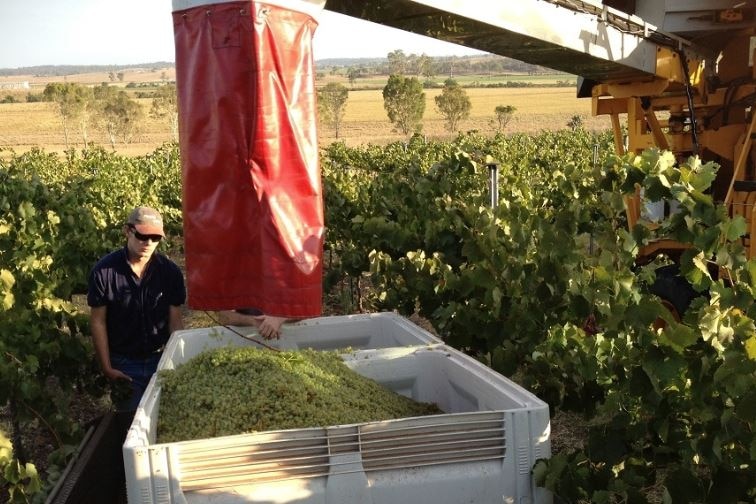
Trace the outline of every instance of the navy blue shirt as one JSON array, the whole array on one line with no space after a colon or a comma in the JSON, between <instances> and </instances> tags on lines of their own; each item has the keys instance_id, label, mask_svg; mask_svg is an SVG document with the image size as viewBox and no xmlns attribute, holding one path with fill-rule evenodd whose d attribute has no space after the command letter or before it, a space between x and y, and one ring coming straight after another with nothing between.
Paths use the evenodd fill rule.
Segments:
<instances>
[{"instance_id":1,"label":"navy blue shirt","mask_svg":"<svg viewBox=\"0 0 756 504\"><path fill-rule=\"evenodd\" d=\"M147 266L140 280L130 267L127 260L127 251L125 247L103 257L94 267L90 274L88 288L88 305L92 307L106 306L106 324L109 348L109 352L133 358L143 357L161 348L167 341L170 335L169 314L169 307L184 305L186 295L183 274L176 264L164 256L154 253Z\"/></svg>"}]
</instances>

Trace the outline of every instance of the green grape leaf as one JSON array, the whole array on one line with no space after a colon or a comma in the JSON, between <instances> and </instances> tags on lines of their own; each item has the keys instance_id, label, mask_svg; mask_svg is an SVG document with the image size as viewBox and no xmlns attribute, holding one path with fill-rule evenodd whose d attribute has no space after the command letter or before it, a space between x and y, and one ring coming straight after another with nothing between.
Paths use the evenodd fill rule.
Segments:
<instances>
[{"instance_id":1,"label":"green grape leaf","mask_svg":"<svg viewBox=\"0 0 756 504\"><path fill-rule=\"evenodd\" d=\"M691 328L683 324L670 324L662 330L658 340L660 344L667 346L678 352L682 352L686 348L694 344L698 339L699 335Z\"/></svg>"},{"instance_id":2,"label":"green grape leaf","mask_svg":"<svg viewBox=\"0 0 756 504\"><path fill-rule=\"evenodd\" d=\"M543 460L537 461L532 470L533 479L536 485L540 487L545 487L547 477L550 471L547 461Z\"/></svg>"},{"instance_id":3,"label":"green grape leaf","mask_svg":"<svg viewBox=\"0 0 756 504\"><path fill-rule=\"evenodd\" d=\"M693 186L695 190L703 192L709 188L716 177L718 166L711 162L704 163L706 164L698 166L690 180L691 185Z\"/></svg>"},{"instance_id":4,"label":"green grape leaf","mask_svg":"<svg viewBox=\"0 0 756 504\"><path fill-rule=\"evenodd\" d=\"M756 258L751 258L748 262L745 267L748 274L749 283L749 287L750 287L752 291L756 291Z\"/></svg>"},{"instance_id":5,"label":"green grape leaf","mask_svg":"<svg viewBox=\"0 0 756 504\"><path fill-rule=\"evenodd\" d=\"M15 279L13 275L9 270L5 269L0 269L0 283L7 288L12 288L15 283Z\"/></svg>"},{"instance_id":6,"label":"green grape leaf","mask_svg":"<svg viewBox=\"0 0 756 504\"><path fill-rule=\"evenodd\" d=\"M14 306L15 302L15 297L13 293L11 292L6 292L2 297L2 304L0 305L3 309L5 311L9 310Z\"/></svg>"},{"instance_id":7,"label":"green grape leaf","mask_svg":"<svg viewBox=\"0 0 756 504\"><path fill-rule=\"evenodd\" d=\"M0 432L0 466L4 465L4 463L8 463L13 457L13 449L12 444L10 440L1 429Z\"/></svg>"},{"instance_id":8,"label":"green grape leaf","mask_svg":"<svg viewBox=\"0 0 756 504\"><path fill-rule=\"evenodd\" d=\"M610 491L604 490L598 490L593 493L591 499L591 503L598 504L609 504L613 502L612 495Z\"/></svg>"},{"instance_id":9,"label":"green grape leaf","mask_svg":"<svg viewBox=\"0 0 756 504\"><path fill-rule=\"evenodd\" d=\"M703 493L701 486L701 481L689 470L685 468L678 468L669 473L664 481L665 489L668 493L671 500L669 502L675 504L679 504L702 501Z\"/></svg>"},{"instance_id":10,"label":"green grape leaf","mask_svg":"<svg viewBox=\"0 0 756 504\"><path fill-rule=\"evenodd\" d=\"M747 339L744 343L744 347L746 352L747 357L751 360L756 360L756 335L753 335Z\"/></svg>"},{"instance_id":11,"label":"green grape leaf","mask_svg":"<svg viewBox=\"0 0 756 504\"><path fill-rule=\"evenodd\" d=\"M726 222L723 226L724 226L724 231L723 233L728 241L734 241L738 239L742 236L747 232L747 224L744 218L738 215L731 220Z\"/></svg>"},{"instance_id":12,"label":"green grape leaf","mask_svg":"<svg viewBox=\"0 0 756 504\"><path fill-rule=\"evenodd\" d=\"M742 477L737 472L729 470L718 470L713 474L711 487L707 490L710 499L705 502L715 502L718 504L737 504L743 501L739 498L749 490Z\"/></svg>"},{"instance_id":13,"label":"green grape leaf","mask_svg":"<svg viewBox=\"0 0 756 504\"><path fill-rule=\"evenodd\" d=\"M739 398L735 408L735 414L741 419L746 422L752 423L752 422L756 421L756 389L751 389Z\"/></svg>"}]
</instances>

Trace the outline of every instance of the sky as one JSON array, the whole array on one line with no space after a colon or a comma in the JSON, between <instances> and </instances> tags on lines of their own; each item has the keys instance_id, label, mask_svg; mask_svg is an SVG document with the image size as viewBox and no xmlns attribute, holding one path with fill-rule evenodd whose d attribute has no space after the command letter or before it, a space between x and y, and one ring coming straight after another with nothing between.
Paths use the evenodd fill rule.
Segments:
<instances>
[{"instance_id":1,"label":"sky","mask_svg":"<svg viewBox=\"0 0 756 504\"><path fill-rule=\"evenodd\" d=\"M13 68L44 65L122 65L175 60L174 51L171 0L0 0L0 68ZM426 54L430 56L460 56L481 53L470 49L323 10L313 41L314 59L339 58L384 57L393 50L401 49L407 54Z\"/></svg>"}]
</instances>

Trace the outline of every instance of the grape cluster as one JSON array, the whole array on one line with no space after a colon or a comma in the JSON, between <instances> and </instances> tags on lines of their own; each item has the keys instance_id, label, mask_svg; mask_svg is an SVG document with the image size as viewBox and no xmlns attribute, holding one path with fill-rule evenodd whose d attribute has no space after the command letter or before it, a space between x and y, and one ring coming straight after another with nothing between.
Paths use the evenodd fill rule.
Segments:
<instances>
[{"instance_id":1,"label":"grape cluster","mask_svg":"<svg viewBox=\"0 0 756 504\"><path fill-rule=\"evenodd\" d=\"M262 431L358 423L442 413L435 404L420 403L396 393L357 373L345 365L339 353L309 350L276 352L270 350L245 347L241 348L223 348L206 351L173 370L159 371L161 391L157 438L161 443Z\"/></svg>"}]
</instances>

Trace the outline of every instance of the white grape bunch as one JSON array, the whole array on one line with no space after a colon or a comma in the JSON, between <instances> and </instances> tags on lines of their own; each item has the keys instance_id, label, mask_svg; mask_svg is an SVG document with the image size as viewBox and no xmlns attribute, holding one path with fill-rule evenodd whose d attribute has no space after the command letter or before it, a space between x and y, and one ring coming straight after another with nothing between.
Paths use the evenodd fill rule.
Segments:
<instances>
[{"instance_id":1,"label":"white grape bunch","mask_svg":"<svg viewBox=\"0 0 756 504\"><path fill-rule=\"evenodd\" d=\"M160 443L263 431L360 423L441 413L436 405L418 402L394 392L372 380L362 376L345 365L339 353L308 350L279 352L249 347L216 349L204 352L174 370L160 370L161 395L157 435Z\"/></svg>"}]
</instances>

